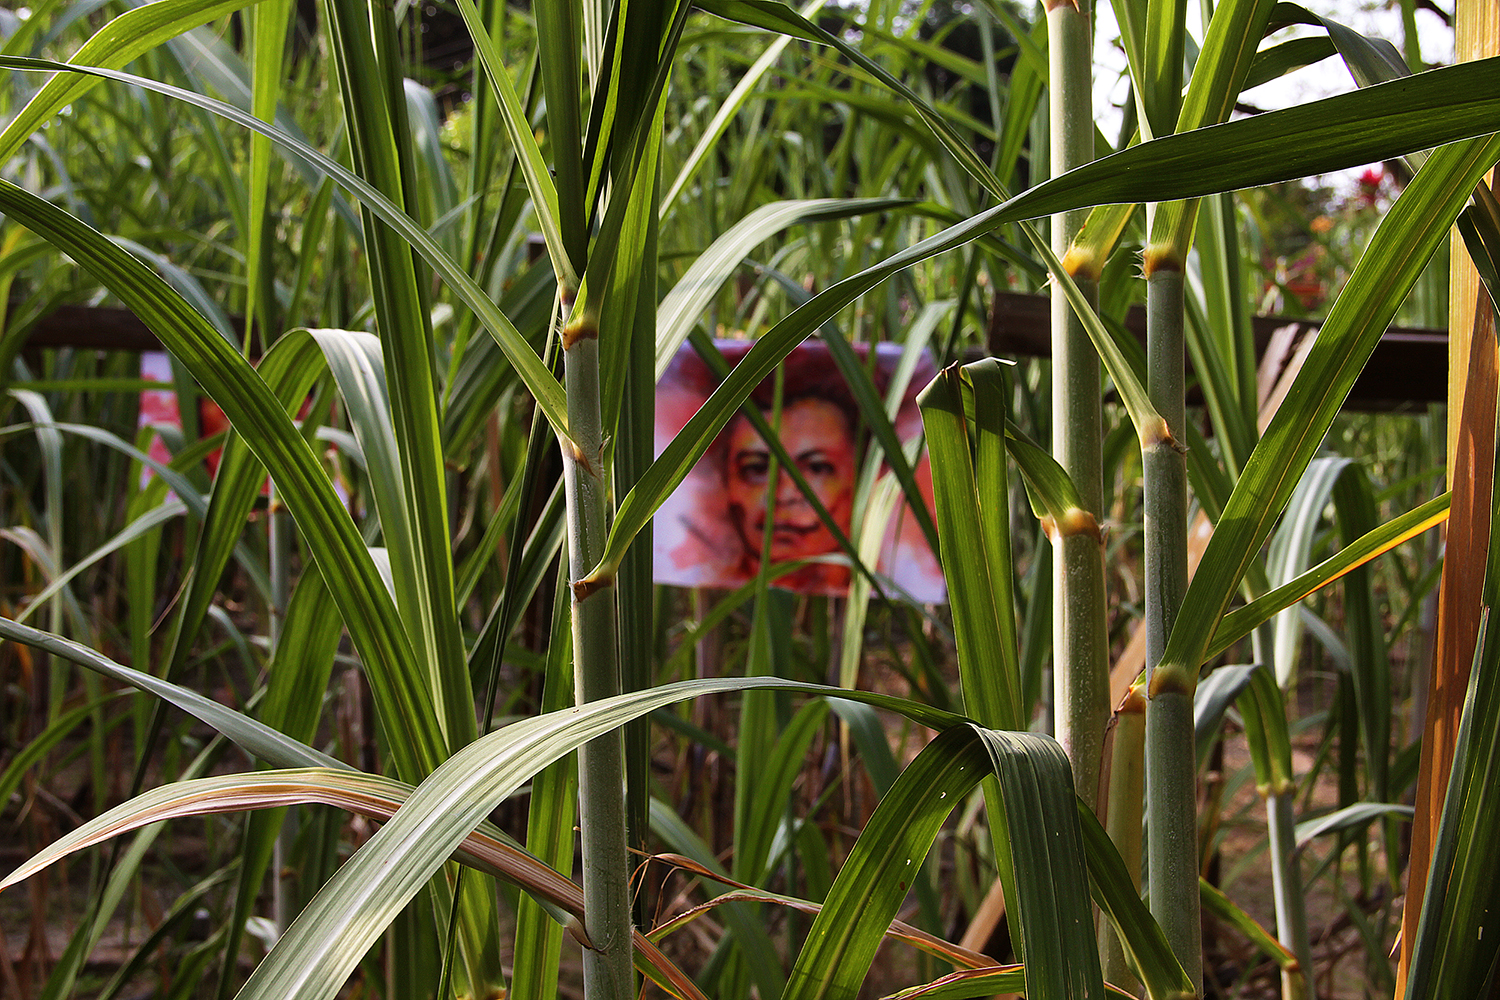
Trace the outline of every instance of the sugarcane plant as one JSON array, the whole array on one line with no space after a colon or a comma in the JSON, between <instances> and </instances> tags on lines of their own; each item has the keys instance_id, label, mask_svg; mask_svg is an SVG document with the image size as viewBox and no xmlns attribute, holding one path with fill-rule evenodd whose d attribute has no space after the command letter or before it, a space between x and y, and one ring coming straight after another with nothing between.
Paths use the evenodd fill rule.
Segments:
<instances>
[{"instance_id":1,"label":"sugarcane plant","mask_svg":"<svg viewBox=\"0 0 1500 1000\"><path fill-rule=\"evenodd\" d=\"M631 853L651 828L644 719L686 699L745 693L746 734L778 764L739 805L736 874L766 876L777 839L755 813L784 793L822 713L805 710L776 735L770 695L852 702L893 712L938 733L892 781L820 901L787 974L760 949L744 901L787 902L749 887L723 911L743 936L744 983L787 997L854 997L887 935L905 936L961 970L905 995L1079 997L1119 993L1127 971L1151 998L1197 996L1202 984L1193 708L1204 666L1283 609L1441 519L1446 499L1359 532L1332 558L1270 589L1259 554L1370 353L1451 224L1463 214L1468 249L1494 292L1500 215L1475 186L1499 157L1500 72L1494 59L1417 74L1285 111L1227 122L1241 89L1291 60L1259 43L1291 15L1261 0L1225 3L1213 10L1184 96L1182 4L1121 5L1143 140L1096 159L1088 111L1088 9L1066 3L1049 7L1050 69L1022 25L1014 25L1035 85L1050 74L1058 120L1054 177L1012 196L1008 186L1037 92L1013 93L988 163L947 108L815 16L771 0L535 4L529 23L502 4L457 0L477 61L467 195L438 151L435 106L407 81L395 9L328 2L320 14L337 102L323 149L278 108L291 4L252 7L249 65L197 28L243 6L214 0L158 0L105 21L64 64L31 53L41 16L16 29L0 62L20 80L39 80L0 135L0 196L7 231L32 233L15 265L64 254L146 323L231 425L211 487L193 480L205 446L162 463L121 440L110 445L156 472L159 509L192 517L185 580L159 660L143 638L129 667L68 636L67 572L35 599L50 628L0 617L0 636L48 655L60 685L70 663L159 699L137 735L149 745L171 704L274 769L201 778L216 758L206 749L177 782L142 793L47 847L0 883L8 887L80 848L139 829L105 895L117 900L158 819L322 802L384 823L288 920L237 996L332 998L391 927L385 988L397 995L553 996L565 938L580 946L586 997L629 998L640 974L679 998L706 994L634 921ZM806 338L821 330L838 357L841 333L903 273L955 252L1020 259L1052 280L1057 308L1056 459L1015 423L1008 376L996 359L945 369L921 397L961 686L950 708L875 693L792 680L765 672L652 685L651 518L739 412L775 440L751 393ZM1256 439L1241 343L1228 330L1202 336L1238 359L1212 390L1221 466L1193 442L1184 407L1185 302L1195 233L1222 253L1234 235L1221 193L1433 149L1375 233L1278 411ZM44 126L80 115L107 80L251 136L240 213L245 306L264 354L255 366L190 280L88 225L67 197L41 185L26 147ZM877 197L721 202L700 171L748 98L736 87L688 155L668 149L674 98L698 24L770 36L747 81L789 52L872 82L901 133L933 156L932 179L900 181ZM1105 707L1100 365L1124 404L1146 466L1148 907L1139 894L1139 798L1130 806L1128 750L1110 765L1108 832L1097 816ZM1482 868L1496 645L1485 628L1408 984L1411 996L1449 996L1482 983L1494 956ZM821 287L790 286L755 344L658 455L652 435L654 382L685 341L713 351L700 325L741 263L787 226L859 219L872 250ZM1010 967L892 924L950 813L984 782L993 850L1022 965ZM276 527L262 589L273 609L267 690L253 717L179 683L227 565L257 562L236 551L266 474L292 524ZM1272 821L1286 994L1308 995L1310 953L1298 886L1283 694L1263 665L1216 689L1220 707L1238 697ZM1058 550L1057 740L1030 732L1011 535L1011 467ZM368 309L306 309L313 262L287 287L275 274L272 148L310 191L311 213L359 249ZM474 558L454 556L454 463L506 399L518 472ZM314 749L316 711L346 630L374 704L390 778L367 773ZM522 609L543 586L564 537L540 713L492 728L495 682ZM1150 205L1145 263L1151 333L1144 368L1101 320L1098 286L1137 204ZM323 416L292 419L309 395L339 399L352 434L328 433L360 458L372 516L357 522L313 447ZM217 991L229 995L244 926L278 841L279 811L248 825ZM687 268L664 267L663 223L704 224L681 206L695 197L736 217ZM1198 462L1216 529L1189 584L1186 565L1188 463ZM515 542L483 624L466 631L464 613L501 532ZM497 805L529 783L533 791L525 845L488 822ZM100 904L48 990L68 994L108 913ZM750 657L770 663L773 573L761 569ZM502 924L491 877L519 894L510 979L495 948ZM58 430L34 391L12 388L50 457ZM879 398L864 403L891 466L910 475ZM1357 73L1381 48L1318 20ZM864 586L853 608L870 605L869 549L844 536L842 549ZM137 543L166 513L108 544L134 552L137 579L154 565ZM540 230L546 261L523 271L515 230ZM872 10L867 40L897 38L891 9ZM1118 935L1101 967L1091 902ZM548 496L543 471L555 443L564 487ZM46 462L50 505L60 511L60 469ZM290 526L305 567L292 587ZM582 885L569 875L577 821ZM960 288L954 331L972 307ZM850 124L845 152L870 137ZM1033 223L1054 215L1050 242Z\"/></svg>"}]
</instances>

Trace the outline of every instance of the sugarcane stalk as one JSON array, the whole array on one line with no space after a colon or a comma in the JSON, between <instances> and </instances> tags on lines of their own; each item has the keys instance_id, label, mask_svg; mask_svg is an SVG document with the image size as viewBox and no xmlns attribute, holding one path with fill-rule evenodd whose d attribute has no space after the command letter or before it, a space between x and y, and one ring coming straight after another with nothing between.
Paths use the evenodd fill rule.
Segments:
<instances>
[{"instance_id":1,"label":"sugarcane stalk","mask_svg":"<svg viewBox=\"0 0 1500 1000\"><path fill-rule=\"evenodd\" d=\"M1097 807L1099 766L1106 724L1110 714L1103 549L1097 534L1054 535L1054 652L1053 691L1056 734L1072 765L1076 790L1093 807ZM1053 453L1074 483L1085 509L1098 517L1103 499L1101 377L1098 355L1060 288L1054 286L1052 296ZM1051 174L1058 175L1094 159L1090 13L1088 0L1048 2ZM1053 215L1051 245L1091 304L1097 302L1097 262L1068 257L1068 249L1087 216L1087 210Z\"/></svg>"},{"instance_id":2,"label":"sugarcane stalk","mask_svg":"<svg viewBox=\"0 0 1500 1000\"><path fill-rule=\"evenodd\" d=\"M1187 491L1185 453L1170 431L1182 427L1185 415L1184 311L1182 259L1175 244L1148 248L1145 263L1148 291L1148 391L1166 429L1142 444L1145 514L1146 629L1149 704L1146 722L1147 793L1152 824L1147 851L1151 909L1191 982L1199 983L1202 975L1197 829L1193 697L1196 678L1179 671L1157 671L1187 585Z\"/></svg>"},{"instance_id":3,"label":"sugarcane stalk","mask_svg":"<svg viewBox=\"0 0 1500 1000\"><path fill-rule=\"evenodd\" d=\"M1105 828L1138 892L1141 886L1140 861L1143 849L1144 753L1146 703L1142 686L1137 684L1131 687L1115 712L1109 750L1110 764L1105 788L1106 802ZM1119 935L1107 919L1101 916L1099 931L1101 963L1106 981L1139 996L1142 988L1130 969Z\"/></svg>"},{"instance_id":4,"label":"sugarcane stalk","mask_svg":"<svg viewBox=\"0 0 1500 1000\"><path fill-rule=\"evenodd\" d=\"M580 835L587 932L595 947L582 953L586 1000L629 1000L633 995L631 919L624 783L624 747L622 731L615 730L579 748ZM601 415L597 320L586 313L569 321L563 336L564 358L570 436L562 441L570 579L581 581L603 556L608 528L609 483L604 465L604 440ZM621 693L621 679L618 652L616 593L614 586L588 587L573 584L572 627L576 703L580 705Z\"/></svg>"},{"instance_id":5,"label":"sugarcane stalk","mask_svg":"<svg viewBox=\"0 0 1500 1000\"><path fill-rule=\"evenodd\" d=\"M1272 883L1278 939L1297 959L1296 965L1282 968L1282 1000L1313 1000L1311 947L1298 853L1295 847L1294 783L1286 778L1265 795L1272 866Z\"/></svg>"}]
</instances>

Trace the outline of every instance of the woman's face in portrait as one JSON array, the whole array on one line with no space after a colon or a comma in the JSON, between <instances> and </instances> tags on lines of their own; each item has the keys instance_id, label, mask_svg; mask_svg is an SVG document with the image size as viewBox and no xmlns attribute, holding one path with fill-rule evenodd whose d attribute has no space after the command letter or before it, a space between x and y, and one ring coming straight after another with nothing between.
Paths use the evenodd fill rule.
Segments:
<instances>
[{"instance_id":1,"label":"woman's face in portrait","mask_svg":"<svg viewBox=\"0 0 1500 1000\"><path fill-rule=\"evenodd\" d=\"M803 397L787 404L782 408L780 434L782 443L815 494L842 530L848 532L852 515L855 463L853 435L845 411L835 404L817 397ZM730 515L743 541L748 559L758 561L766 526L771 453L749 420L742 416L733 423L728 444L727 494ZM786 470L781 469L775 485L775 502L770 559L779 562L837 551L837 543Z\"/></svg>"}]
</instances>

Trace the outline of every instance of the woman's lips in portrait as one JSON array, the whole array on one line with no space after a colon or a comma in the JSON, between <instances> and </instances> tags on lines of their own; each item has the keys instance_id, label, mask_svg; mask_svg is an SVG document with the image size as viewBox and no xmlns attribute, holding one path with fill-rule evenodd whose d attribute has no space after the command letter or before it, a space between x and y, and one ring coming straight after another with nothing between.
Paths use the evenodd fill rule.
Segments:
<instances>
[{"instance_id":1,"label":"woman's lips in portrait","mask_svg":"<svg viewBox=\"0 0 1500 1000\"><path fill-rule=\"evenodd\" d=\"M809 522L778 520L772 525L772 540L773 556L779 561L816 554L809 546L809 542L823 527L820 521L814 520ZM764 518L754 529L762 538L764 534Z\"/></svg>"}]
</instances>

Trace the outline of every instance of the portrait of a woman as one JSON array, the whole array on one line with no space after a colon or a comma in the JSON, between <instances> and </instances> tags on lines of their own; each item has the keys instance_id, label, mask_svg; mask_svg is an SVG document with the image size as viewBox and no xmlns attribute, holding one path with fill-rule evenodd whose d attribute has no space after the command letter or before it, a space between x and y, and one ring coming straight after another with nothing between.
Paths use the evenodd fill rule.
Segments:
<instances>
[{"instance_id":1,"label":"portrait of a woman","mask_svg":"<svg viewBox=\"0 0 1500 1000\"><path fill-rule=\"evenodd\" d=\"M757 576L764 556L771 565L802 563L773 580L773 585L803 593L837 595L846 594L852 574L850 561L829 521L857 547L856 491L868 436L853 397L823 343L809 340L788 356L781 369L781 405L777 412L775 377L758 386L748 403L772 426L795 471L784 467L746 410L730 420L705 456L658 513L655 524L655 574L657 582L696 587L736 587ZM887 528L876 572L889 577L920 601L939 601L945 598L941 571L905 506L899 504ZM656 434L659 450L687 421L718 384L701 358L685 346L659 383ZM913 393L931 377L932 365L924 363L904 398L896 424L898 435L906 441L921 429ZM879 352L870 370L878 393L887 392L897 355ZM715 344L732 366L748 352L749 341L720 341ZM915 471L930 509L930 474L923 456Z\"/></svg>"},{"instance_id":2,"label":"portrait of a woman","mask_svg":"<svg viewBox=\"0 0 1500 1000\"><path fill-rule=\"evenodd\" d=\"M768 531L770 561L774 564L839 552L838 541L787 468L778 468L772 485L773 452L744 413L730 423L726 452L725 485L729 515L744 548L741 569L748 578L758 571ZM856 471L855 428L851 415L841 405L820 396L807 395L782 403L778 433L784 448L814 495L847 539L851 527ZM819 592L847 587L850 571L844 563L811 563L779 579L777 583L791 589ZM763 410L768 421L775 415Z\"/></svg>"}]
</instances>

